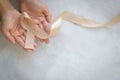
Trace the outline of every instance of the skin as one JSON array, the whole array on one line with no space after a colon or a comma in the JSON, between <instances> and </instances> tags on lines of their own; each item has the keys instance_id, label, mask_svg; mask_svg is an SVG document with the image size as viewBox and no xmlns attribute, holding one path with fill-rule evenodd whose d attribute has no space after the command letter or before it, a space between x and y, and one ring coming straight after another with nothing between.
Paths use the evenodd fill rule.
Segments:
<instances>
[{"instance_id":1,"label":"skin","mask_svg":"<svg viewBox=\"0 0 120 80\"><path fill-rule=\"evenodd\" d=\"M24 48L25 43L25 39L26 31L21 27L19 19L20 13L12 6L8 0L0 0L0 15L2 18L2 26L0 31L2 31L2 32L8 40L14 44L17 43L22 47ZM39 27L44 29L49 35L50 33L49 23L51 22L51 15L47 7L42 3L37 0L21 0L21 11L24 11L28 13L34 20L37 26L38 24L39 26ZM46 40L40 39L43 43L44 42L48 43L49 41L49 39L44 39ZM26 49L29 50L35 50L37 46L36 42L34 45L34 49ZM39 4L37 3L39 2ZM28 5L29 3L29 7Z\"/></svg>"},{"instance_id":2,"label":"skin","mask_svg":"<svg viewBox=\"0 0 120 80\"><path fill-rule=\"evenodd\" d=\"M3 34L8 40L14 44L17 43L24 48L25 40L25 39L21 37L26 37L22 34L26 31L20 26L19 22L19 18L20 14L17 10L15 10L8 0L0 0L0 15L2 18L2 25L1 30ZM19 30L23 31L22 32L21 34Z\"/></svg>"},{"instance_id":3,"label":"skin","mask_svg":"<svg viewBox=\"0 0 120 80\"><path fill-rule=\"evenodd\" d=\"M26 12L31 16L29 17L33 17L32 18L39 27L44 29L49 35L50 33L50 29L49 24L51 21L51 14L47 6L44 4L39 0L21 0L21 10L22 12ZM49 43L49 39L40 39L41 42L44 42Z\"/></svg>"}]
</instances>

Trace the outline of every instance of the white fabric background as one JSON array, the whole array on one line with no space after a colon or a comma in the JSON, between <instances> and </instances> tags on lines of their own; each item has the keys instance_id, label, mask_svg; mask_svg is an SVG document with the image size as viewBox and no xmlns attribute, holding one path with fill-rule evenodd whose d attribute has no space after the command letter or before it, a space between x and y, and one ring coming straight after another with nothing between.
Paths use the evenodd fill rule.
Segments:
<instances>
[{"instance_id":1,"label":"white fabric background","mask_svg":"<svg viewBox=\"0 0 120 80\"><path fill-rule=\"evenodd\" d=\"M120 80L120 23L115 25L111 27L98 29L86 29L65 21L62 22L61 30L58 36L51 38L51 42L49 45L38 43L39 44L38 49L34 52L26 53L22 48L17 45L12 45L9 41L5 39L3 35L0 32L0 80ZM112 18L119 13L120 13L120 0L44 0L44 1L49 7L52 13L53 17L54 18L60 14L62 12L66 10L69 11L73 12L91 19L99 22L104 23Z\"/></svg>"}]
</instances>

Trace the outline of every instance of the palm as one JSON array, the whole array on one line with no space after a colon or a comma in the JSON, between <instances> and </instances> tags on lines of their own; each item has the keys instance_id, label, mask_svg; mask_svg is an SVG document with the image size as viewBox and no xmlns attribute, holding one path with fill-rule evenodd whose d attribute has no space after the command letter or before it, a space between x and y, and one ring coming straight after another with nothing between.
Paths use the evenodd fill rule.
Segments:
<instances>
[{"instance_id":1,"label":"palm","mask_svg":"<svg viewBox=\"0 0 120 80\"><path fill-rule=\"evenodd\" d=\"M11 41L13 43L17 42L18 44L24 48L25 42L25 30L20 26L19 19L20 13L16 11L12 11L14 12L8 12L10 13L3 16L5 17L2 17L2 31L4 35L5 35L7 39Z\"/></svg>"},{"instance_id":2,"label":"palm","mask_svg":"<svg viewBox=\"0 0 120 80\"><path fill-rule=\"evenodd\" d=\"M49 11L46 6L41 3L37 4L31 4L30 2L28 6L28 4L24 2L24 3L21 4L22 13L23 12L27 12L34 21L35 21L36 25L37 25L41 28L42 28L49 34L50 34L50 30L49 23L51 19L51 15ZM48 39L42 40L44 39L39 39L42 41L46 41L44 42L48 43Z\"/></svg>"}]
</instances>

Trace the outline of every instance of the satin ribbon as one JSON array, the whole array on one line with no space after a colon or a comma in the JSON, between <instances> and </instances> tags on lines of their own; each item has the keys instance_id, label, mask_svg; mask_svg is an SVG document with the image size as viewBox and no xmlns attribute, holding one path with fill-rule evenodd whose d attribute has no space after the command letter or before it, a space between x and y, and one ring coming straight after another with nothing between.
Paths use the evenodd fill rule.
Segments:
<instances>
[{"instance_id":1,"label":"satin ribbon","mask_svg":"<svg viewBox=\"0 0 120 80\"><path fill-rule=\"evenodd\" d=\"M58 32L59 34L60 27L62 20L66 20L73 23L83 27L90 28L98 28L111 26L118 23L119 21L120 23L120 15L118 15L111 20L104 24L99 23L89 19L73 13L65 11L65 13L64 11L61 15L54 19L52 23L51 24L51 34L49 35L42 29L37 27L37 26L31 18L26 12L23 12L20 17L20 21L23 28L27 30L27 32L25 44L25 48L30 48L31 50L34 46L32 45L34 45L34 41L35 37L36 36L42 39L50 38L51 37L57 35Z\"/></svg>"}]
</instances>

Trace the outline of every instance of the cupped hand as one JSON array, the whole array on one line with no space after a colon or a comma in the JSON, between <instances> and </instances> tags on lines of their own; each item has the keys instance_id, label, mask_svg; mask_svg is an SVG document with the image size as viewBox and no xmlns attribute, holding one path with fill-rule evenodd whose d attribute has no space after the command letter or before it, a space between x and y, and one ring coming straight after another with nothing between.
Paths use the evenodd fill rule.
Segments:
<instances>
[{"instance_id":1,"label":"cupped hand","mask_svg":"<svg viewBox=\"0 0 120 80\"><path fill-rule=\"evenodd\" d=\"M24 0L23 2L22 0L21 7L22 12L27 12L30 16L40 28L43 28L49 35L50 33L50 28L49 24L51 21L51 14L47 6L40 1L38 0ZM40 39L41 42L44 42L49 43L49 39Z\"/></svg>"},{"instance_id":2,"label":"cupped hand","mask_svg":"<svg viewBox=\"0 0 120 80\"><path fill-rule=\"evenodd\" d=\"M2 16L2 29L1 27L2 32L8 40L14 44L17 43L22 47L25 49L24 47L25 45L25 39L26 35L25 37L26 33L25 29L22 28L20 24L19 18L20 14L18 11L14 10L15 11L11 11L7 13ZM36 42L34 45L34 49L31 50L35 50L37 46Z\"/></svg>"}]
</instances>

